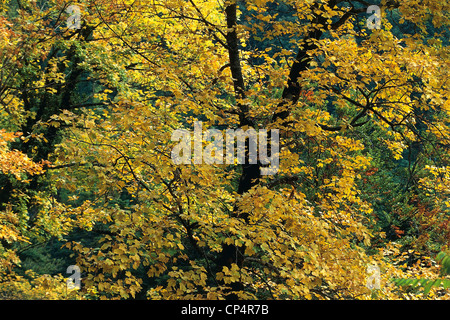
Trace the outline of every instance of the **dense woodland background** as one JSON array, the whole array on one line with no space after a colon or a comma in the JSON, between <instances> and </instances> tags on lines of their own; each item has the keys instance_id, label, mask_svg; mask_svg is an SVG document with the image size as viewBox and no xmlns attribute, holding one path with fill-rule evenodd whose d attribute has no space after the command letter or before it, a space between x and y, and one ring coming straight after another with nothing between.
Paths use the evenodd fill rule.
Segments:
<instances>
[{"instance_id":1,"label":"dense woodland background","mask_svg":"<svg viewBox=\"0 0 450 320\"><path fill-rule=\"evenodd\" d=\"M450 282L450 154L449 46L450 4L447 0L361 1L319 0L251 1L193 0L110 0L50 1L0 0L0 298L9 299L448 299ZM195 120L202 120L204 129L280 129L280 169L276 175L260 176L261 163L238 165L173 165L171 133L180 127L191 131ZM73 264L81 268L81 289L66 288L67 268ZM381 29L368 29L369 4L381 7ZM71 4L80 7L80 29L69 28L66 21L75 15L66 11ZM380 288L368 289L367 280L374 278L373 270L379 270Z\"/></svg>"}]
</instances>

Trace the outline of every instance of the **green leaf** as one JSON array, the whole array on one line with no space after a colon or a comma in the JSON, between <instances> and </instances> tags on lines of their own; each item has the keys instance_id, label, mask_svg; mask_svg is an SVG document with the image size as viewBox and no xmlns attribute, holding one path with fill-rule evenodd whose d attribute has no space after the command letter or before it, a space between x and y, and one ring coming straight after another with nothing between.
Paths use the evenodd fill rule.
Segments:
<instances>
[{"instance_id":1,"label":"green leaf","mask_svg":"<svg viewBox=\"0 0 450 320\"><path fill-rule=\"evenodd\" d=\"M438 279L436 280L429 280L426 284L424 288L424 294L427 295L428 295L432 287L438 287L441 281L442 280Z\"/></svg>"}]
</instances>

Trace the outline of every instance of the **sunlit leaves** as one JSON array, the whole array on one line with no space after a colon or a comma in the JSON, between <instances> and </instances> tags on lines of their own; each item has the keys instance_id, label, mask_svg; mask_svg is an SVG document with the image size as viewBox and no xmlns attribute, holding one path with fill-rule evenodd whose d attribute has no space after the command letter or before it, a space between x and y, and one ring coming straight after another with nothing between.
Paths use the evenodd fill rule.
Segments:
<instances>
[{"instance_id":1,"label":"sunlit leaves","mask_svg":"<svg viewBox=\"0 0 450 320\"><path fill-rule=\"evenodd\" d=\"M56 0L41 8L34 1L10 16L0 17L0 110L3 128L0 132L0 172L12 180L9 200L18 202L2 204L0 239L8 244L43 241L51 237L64 241L85 274L80 297L98 299L125 299L143 297L154 299L224 299L233 296L244 299L318 299L421 298L424 292L405 292L389 279L421 276L436 279L437 268L418 264L403 266L400 250L369 224L387 187L376 184L387 172L380 164L388 161L410 175L405 188L431 198L427 204L415 203L413 217L423 229L448 234L449 178L447 150L449 134L448 51L438 38L424 40L420 35L397 38L388 22L379 30L360 30L356 8L333 6L327 1L273 1L259 0L239 2L236 25L227 30L224 8L230 1L183 0L155 1L79 1L83 24L79 31L64 29L66 1ZM280 169L277 175L259 179L254 187L240 194L236 192L243 166L224 164L174 164L171 158L173 130L190 128L200 119L206 128L221 130L242 126L280 130ZM12 275L20 261L15 250L2 248L1 272L10 274L2 278L5 291L29 292L28 297L62 297L61 278L31 276L31 282ZM416 24L425 36L427 19L437 26L449 25L446 3L405 1L397 5L402 20ZM226 35L236 30L238 62L244 86L237 96ZM375 292L366 287L367 266L374 262L380 267L382 287ZM64 240L79 229L93 237L92 242ZM297 79L289 79L291 67L303 63ZM235 250L232 261L220 261L225 250ZM29 178L37 179L29 193L23 191ZM283 111L289 115L273 122L274 114ZM46 181L48 188L39 189L38 177ZM392 224L397 238L406 232ZM294 58L306 48L310 48L298 62ZM23 147L22 152L10 147L15 144ZM389 11L393 3L382 2ZM285 90L288 83L297 90Z\"/></svg>"},{"instance_id":2,"label":"sunlit leaves","mask_svg":"<svg viewBox=\"0 0 450 320\"><path fill-rule=\"evenodd\" d=\"M0 131L0 171L5 174L10 174L14 175L17 179L22 180L22 173L27 173L32 175L39 174L43 173L43 163L39 164L32 161L28 156L17 150L10 150L8 143L15 140L23 135L20 133L12 133L6 132L2 128Z\"/></svg>"}]
</instances>

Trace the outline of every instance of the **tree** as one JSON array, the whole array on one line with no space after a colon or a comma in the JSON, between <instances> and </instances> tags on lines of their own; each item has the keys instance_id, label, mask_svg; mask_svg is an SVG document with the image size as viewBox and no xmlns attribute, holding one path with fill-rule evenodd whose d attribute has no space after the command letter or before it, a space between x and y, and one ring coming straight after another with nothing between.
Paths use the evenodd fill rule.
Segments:
<instances>
[{"instance_id":1,"label":"tree","mask_svg":"<svg viewBox=\"0 0 450 320\"><path fill-rule=\"evenodd\" d=\"M76 263L83 271L84 294L101 298L160 298L164 299L207 298L339 299L375 297L366 284L368 266L375 261L381 270L382 288L375 293L378 298L421 297L404 290L389 279L421 274L431 279L439 277L439 267L422 265L420 260L399 268L395 262L404 258L396 242L384 241L385 229L393 226L392 221L380 226L377 200L385 191L378 180L392 168L405 174L391 184L399 186L407 176L407 187L382 203L401 198L409 205L396 207L415 223L448 230L448 208L439 202L445 197L447 164L448 51L437 34L430 35L426 29L431 23L436 29L449 25L446 2L380 1L384 16L393 11L401 23L414 26L418 33L397 38L384 17L381 30L367 30L365 1L193 1L79 1L83 24L80 30L66 30L61 26L68 3L54 0L41 7L34 3L18 10L19 16L4 26L1 34L11 40L2 46L12 76L1 77L3 111L9 114L6 124L30 135L18 147L36 161L51 161L42 179L23 189L36 192L49 185L35 206L34 232L62 238L84 228L94 242L67 241L66 246L77 254ZM205 129L280 129L280 166L276 175L261 176L265 163L175 165L171 158L173 130L191 128L200 119ZM422 252L425 258L442 250L446 241L434 233L428 240L434 249ZM415 209L433 212L433 222L426 222ZM3 203L14 203L12 182ZM71 195L66 199L52 195L51 187ZM30 215L34 206L28 205L23 211Z\"/></svg>"}]
</instances>

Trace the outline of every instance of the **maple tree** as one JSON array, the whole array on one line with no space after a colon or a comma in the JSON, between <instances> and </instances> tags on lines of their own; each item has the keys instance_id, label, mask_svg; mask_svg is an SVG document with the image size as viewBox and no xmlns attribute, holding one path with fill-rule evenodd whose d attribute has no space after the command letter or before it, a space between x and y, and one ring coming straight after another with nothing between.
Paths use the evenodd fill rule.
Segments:
<instances>
[{"instance_id":1,"label":"maple tree","mask_svg":"<svg viewBox=\"0 0 450 320\"><path fill-rule=\"evenodd\" d=\"M377 1L382 11L381 29L367 29L366 1L313 0L253 1L166 0L160 1L51 0L47 1L0 1L0 106L2 130L0 134L1 228L0 293L7 298L164 299L348 299L449 298L444 253L448 250L450 230L449 201L448 117L450 110L448 78L449 56L446 29L450 24L447 1ZM276 175L260 175L263 164L174 164L170 156L175 144L170 138L175 129L192 128L199 119L205 129L280 129L279 169ZM26 271L21 260L34 245L43 245L54 239L74 256L65 258L82 269L82 289L67 293L61 269L56 276ZM375 263L380 268L381 288L373 291L367 287L368 266ZM67 28L68 6L76 4L81 15L80 28ZM391 279L425 279L423 288L408 288Z\"/></svg>"}]
</instances>

